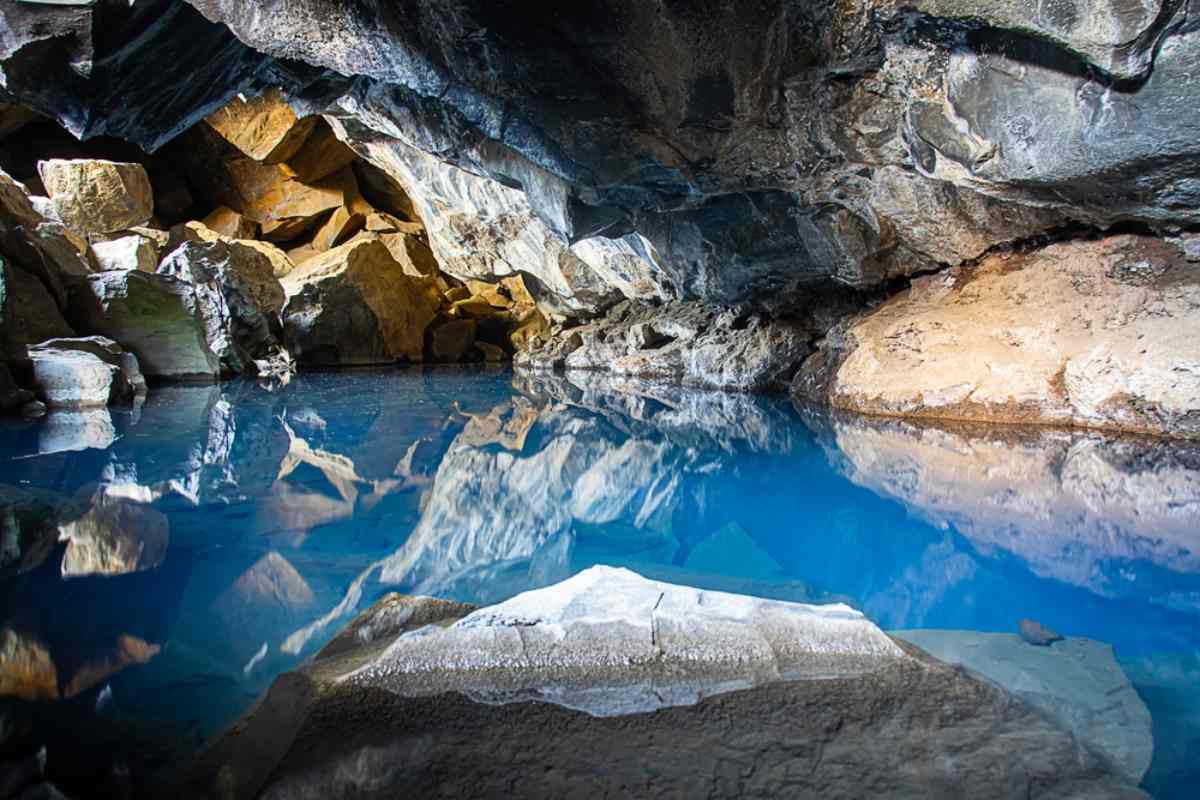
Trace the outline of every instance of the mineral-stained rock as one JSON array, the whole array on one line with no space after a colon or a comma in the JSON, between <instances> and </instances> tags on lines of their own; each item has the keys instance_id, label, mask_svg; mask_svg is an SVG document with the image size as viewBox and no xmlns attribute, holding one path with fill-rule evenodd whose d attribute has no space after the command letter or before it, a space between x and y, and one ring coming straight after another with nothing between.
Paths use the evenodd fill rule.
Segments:
<instances>
[{"instance_id":1,"label":"mineral-stained rock","mask_svg":"<svg viewBox=\"0 0 1200 800\"><path fill-rule=\"evenodd\" d=\"M235 239L256 239L258 231L258 225L253 221L225 206L220 206L203 219L203 224L213 231L223 236Z\"/></svg>"},{"instance_id":2,"label":"mineral-stained rock","mask_svg":"<svg viewBox=\"0 0 1200 800\"><path fill-rule=\"evenodd\" d=\"M430 353L434 362L443 363L459 363L470 353L475 342L476 322L471 319L458 319L448 321L432 330L430 337Z\"/></svg>"},{"instance_id":3,"label":"mineral-stained rock","mask_svg":"<svg viewBox=\"0 0 1200 800\"><path fill-rule=\"evenodd\" d=\"M320 119L315 125L303 145L294 155L287 159L284 168L291 176L303 183L313 183L335 173L355 160L358 154L338 139L326 121ZM308 118L314 120L320 118Z\"/></svg>"},{"instance_id":4,"label":"mineral-stained rock","mask_svg":"<svg viewBox=\"0 0 1200 800\"><path fill-rule=\"evenodd\" d=\"M1139 783L1149 767L1154 750L1150 713L1118 663L1111 646L1091 640L1073 638L1040 648L1029 647L1017 635L960 631L918 630L896 632L896 636L916 645L941 661L962 665L989 678L1037 708L1042 709L1115 766L1131 783Z\"/></svg>"},{"instance_id":5,"label":"mineral-stained rock","mask_svg":"<svg viewBox=\"0 0 1200 800\"><path fill-rule=\"evenodd\" d=\"M206 313L194 286L167 275L127 271L98 273L91 276L79 288L76 306L80 330L102 335L119 342L136 355L145 375L152 377L177 378L214 378L221 373L221 357L213 345L227 343L227 336L222 329L208 330L208 321L217 321ZM210 334L219 342L210 344Z\"/></svg>"},{"instance_id":6,"label":"mineral-stained rock","mask_svg":"<svg viewBox=\"0 0 1200 800\"><path fill-rule=\"evenodd\" d=\"M157 272L190 283L196 295L199 309L207 329L209 345L220 357L223 366L232 373L248 371L256 360L272 357L279 351L278 335L282 332L279 316L285 297L283 288L274 274L275 268L271 260L257 250L234 241L216 241L202 243L186 242L162 261Z\"/></svg>"},{"instance_id":7,"label":"mineral-stained rock","mask_svg":"<svg viewBox=\"0 0 1200 800\"><path fill-rule=\"evenodd\" d=\"M809 333L798 323L752 315L739 316L734 312L700 304L672 304L660 307L636 307L626 303L618 307L606 319L563 331L542 347L522 351L515 362L518 366L541 370L554 368L604 370L618 374L679 382L689 385L749 391L769 391L787 384L805 356L810 352Z\"/></svg>"},{"instance_id":8,"label":"mineral-stained rock","mask_svg":"<svg viewBox=\"0 0 1200 800\"><path fill-rule=\"evenodd\" d=\"M227 141L252 159L269 164L276 164L289 160L300 150L317 121L312 117L299 119L278 90L271 90L258 97L246 100L237 97L220 110L207 117L206 122Z\"/></svg>"},{"instance_id":9,"label":"mineral-stained rock","mask_svg":"<svg viewBox=\"0 0 1200 800\"><path fill-rule=\"evenodd\" d=\"M439 304L437 289L430 283L406 275L381 242L359 239L304 262L282 279L289 300L284 311L285 336L289 349L301 364L340 365L386 363L404 359L421 362L426 328L433 319Z\"/></svg>"},{"instance_id":10,"label":"mineral-stained rock","mask_svg":"<svg viewBox=\"0 0 1200 800\"><path fill-rule=\"evenodd\" d=\"M128 402L146 393L146 385L135 356L124 352L116 342L101 336L78 339L52 339L29 348L35 384L51 408L75 408L102 407L111 403Z\"/></svg>"},{"instance_id":11,"label":"mineral-stained rock","mask_svg":"<svg viewBox=\"0 0 1200 800\"><path fill-rule=\"evenodd\" d=\"M525 796L676 793L704 797L930 795L1139 798L1146 796L1057 724L1003 690L891 640L846 605L808 606L673 586L609 568L594 568L554 586L479 610L445 627L459 611L402 602L398 610L426 611L432 625L403 633L384 651L374 637L355 648L347 635L337 649L277 681L259 707L201 758L185 785L199 797L230 786L239 796L292 797L421 794L435 787L458 796L485 797L501 794L517 779ZM354 624L363 631L398 602L389 598ZM481 764L474 752L500 754L500 762ZM796 769L762 769L777 760Z\"/></svg>"},{"instance_id":12,"label":"mineral-stained rock","mask_svg":"<svg viewBox=\"0 0 1200 800\"><path fill-rule=\"evenodd\" d=\"M364 226L365 219L363 215L352 211L345 207L334 210L324 222L319 225L310 245L318 252L324 252L347 241Z\"/></svg>"},{"instance_id":13,"label":"mineral-stained rock","mask_svg":"<svg viewBox=\"0 0 1200 800\"><path fill-rule=\"evenodd\" d=\"M38 170L62 221L75 232L90 234L104 234L145 224L154 214L153 194L148 176L142 165L99 160L53 160L38 163Z\"/></svg>"},{"instance_id":14,"label":"mineral-stained rock","mask_svg":"<svg viewBox=\"0 0 1200 800\"><path fill-rule=\"evenodd\" d=\"M133 573L159 567L165 558L169 539L169 523L164 515L150 507L118 496L109 496L100 489L76 515L70 515L59 524L60 539L68 543L60 569L64 577L80 577L94 575L113 576Z\"/></svg>"},{"instance_id":15,"label":"mineral-stained rock","mask_svg":"<svg viewBox=\"0 0 1200 800\"><path fill-rule=\"evenodd\" d=\"M110 240L96 242L90 246L99 271L122 270L140 270L146 272L154 272L157 267L159 258L159 249L155 241L150 238L134 233Z\"/></svg>"},{"instance_id":16,"label":"mineral-stained rock","mask_svg":"<svg viewBox=\"0 0 1200 800\"><path fill-rule=\"evenodd\" d=\"M1170 245L1146 237L1118 236L1095 241L1077 241L1053 245L1027 255L993 255L975 267L965 267L914 281L913 287L850 325L840 335L827 337L823 359L830 376L826 390L829 402L837 408L877 414L965 420L1060 424L1200 438L1200 354L1193 335L1200 322L1200 274Z\"/></svg>"}]
</instances>

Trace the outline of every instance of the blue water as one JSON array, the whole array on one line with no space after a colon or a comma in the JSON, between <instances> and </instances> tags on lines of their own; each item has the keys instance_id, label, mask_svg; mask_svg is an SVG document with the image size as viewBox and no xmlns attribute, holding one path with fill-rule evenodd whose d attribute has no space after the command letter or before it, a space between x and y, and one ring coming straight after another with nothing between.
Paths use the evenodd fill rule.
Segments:
<instances>
[{"instance_id":1,"label":"blue water","mask_svg":"<svg viewBox=\"0 0 1200 800\"><path fill-rule=\"evenodd\" d=\"M785 401L669 389L591 376L524 378L505 371L413 370L304 375L273 392L249 382L155 388L141 409L69 415L0 425L0 485L29 493L70 521L69 540L4 550L0 603L0 744L6 756L45 743L50 774L81 793L112 794L178 763L243 712L277 675L309 657L357 612L388 591L410 592L487 604L551 583L597 563L628 566L650 577L703 587L808 602L849 601L886 629L931 628L1013 632L1024 617L1063 633L1108 642L1154 715L1155 758L1144 785L1159 797L1196 797L1200 791L1200 448L1079 433L942 427L830 417Z\"/></svg>"}]
</instances>

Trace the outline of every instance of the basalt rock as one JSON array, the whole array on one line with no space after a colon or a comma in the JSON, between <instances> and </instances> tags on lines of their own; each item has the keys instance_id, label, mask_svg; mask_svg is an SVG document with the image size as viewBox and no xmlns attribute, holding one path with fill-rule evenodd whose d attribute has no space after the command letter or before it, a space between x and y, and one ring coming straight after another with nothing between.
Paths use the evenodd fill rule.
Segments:
<instances>
[{"instance_id":1,"label":"basalt rock","mask_svg":"<svg viewBox=\"0 0 1200 800\"><path fill-rule=\"evenodd\" d=\"M288 298L284 313L285 338L290 351L301 364L319 366L378 364L406 360L419 363L423 358L426 328L434 318L441 299L432 283L406 275L383 244L364 237L303 262L282 279Z\"/></svg>"},{"instance_id":2,"label":"basalt rock","mask_svg":"<svg viewBox=\"0 0 1200 800\"><path fill-rule=\"evenodd\" d=\"M223 138L247 156L257 161L272 164L288 161L300 150L318 119L312 117L300 120L277 89L247 100L238 97L206 119L207 124Z\"/></svg>"},{"instance_id":3,"label":"basalt rock","mask_svg":"<svg viewBox=\"0 0 1200 800\"><path fill-rule=\"evenodd\" d=\"M38 163L38 170L61 220L73 231L83 234L105 234L141 225L150 220L154 212L153 194L148 175L142 165L98 160L55 160Z\"/></svg>"},{"instance_id":4,"label":"basalt rock","mask_svg":"<svg viewBox=\"0 0 1200 800\"><path fill-rule=\"evenodd\" d=\"M827 401L836 408L885 415L1016 423L1056 424L1200 438L1200 358L1193 337L1200 320L1200 275L1177 248L1150 237L1119 236L1093 241L1077 241L1053 245L1026 255L993 255L974 267L964 267L914 281L911 288L825 338L823 351L807 362L795 385L796 393Z\"/></svg>"},{"instance_id":5,"label":"basalt rock","mask_svg":"<svg viewBox=\"0 0 1200 800\"><path fill-rule=\"evenodd\" d=\"M772 391L788 384L810 350L811 333L800 323L714 307L698 303L640 307L624 302L600 321L563 330L541 345L535 342L523 349L514 363L528 369L606 370L617 374L682 383L686 385L746 391Z\"/></svg>"},{"instance_id":6,"label":"basalt rock","mask_svg":"<svg viewBox=\"0 0 1200 800\"><path fill-rule=\"evenodd\" d=\"M159 263L159 249L156 241L146 236L132 233L111 240L98 242L91 245L92 254L99 271L122 270L140 270L146 272L154 272Z\"/></svg>"},{"instance_id":7,"label":"basalt rock","mask_svg":"<svg viewBox=\"0 0 1200 800\"><path fill-rule=\"evenodd\" d=\"M29 355L32 362L34 383L50 408L75 408L102 407L114 403L130 402L146 393L146 384L134 355L123 351L115 341L100 336L78 339L52 339L29 348Z\"/></svg>"}]
</instances>

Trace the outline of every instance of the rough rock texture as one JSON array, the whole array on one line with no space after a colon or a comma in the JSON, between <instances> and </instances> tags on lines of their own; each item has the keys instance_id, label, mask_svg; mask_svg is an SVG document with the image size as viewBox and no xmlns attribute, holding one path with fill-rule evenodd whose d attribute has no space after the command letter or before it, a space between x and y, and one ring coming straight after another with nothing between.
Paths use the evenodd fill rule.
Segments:
<instances>
[{"instance_id":1,"label":"rough rock texture","mask_svg":"<svg viewBox=\"0 0 1200 800\"><path fill-rule=\"evenodd\" d=\"M606 370L617 374L679 382L686 385L746 391L772 391L787 385L810 350L811 333L801 324L787 320L778 320L757 314L695 303L682 303L650 308L622 302L600 321L562 330L544 342L532 341L517 355L516 366L528 369Z\"/></svg>"},{"instance_id":2,"label":"rough rock texture","mask_svg":"<svg viewBox=\"0 0 1200 800\"><path fill-rule=\"evenodd\" d=\"M406 694L438 694L456 690L492 703L534 698L604 716L650 711L672 705L691 704L708 695L771 681L864 674L904 658L903 651L860 613L844 605L808 606L700 590L645 579L629 570L595 566L563 582L475 612L443 631L424 631L401 637L386 652L345 679L354 686L386 688Z\"/></svg>"},{"instance_id":3,"label":"rough rock texture","mask_svg":"<svg viewBox=\"0 0 1200 800\"><path fill-rule=\"evenodd\" d=\"M796 393L827 401L836 408L877 414L980 421L1059 424L1200 438L1200 353L1194 338L1200 326L1200 274L1174 246L1147 237L1121 236L1053 245L1027 255L994 255L979 264L916 280L911 288L831 335L796 380Z\"/></svg>"},{"instance_id":4,"label":"rough rock texture","mask_svg":"<svg viewBox=\"0 0 1200 800\"><path fill-rule=\"evenodd\" d=\"M146 384L134 354L124 352L116 342L100 336L78 339L52 339L29 348L35 386L50 408L74 408L103 407L112 403L129 402L146 393Z\"/></svg>"},{"instance_id":5,"label":"rough rock texture","mask_svg":"<svg viewBox=\"0 0 1200 800\"><path fill-rule=\"evenodd\" d=\"M320 366L375 364L407 360L419 363L423 358L426 328L433 319L439 304L436 286L407 275L382 243L369 239L359 239L308 260L288 273L282 280L288 299L283 314L287 347L300 364Z\"/></svg>"},{"instance_id":6,"label":"rough rock texture","mask_svg":"<svg viewBox=\"0 0 1200 800\"><path fill-rule=\"evenodd\" d=\"M149 221L154 212L153 191L147 174L143 165L96 160L53 160L38 163L38 171L61 219L70 229L83 234L105 234L141 225Z\"/></svg>"},{"instance_id":7,"label":"rough rock texture","mask_svg":"<svg viewBox=\"0 0 1200 800\"><path fill-rule=\"evenodd\" d=\"M169 524L166 516L150 507L119 496L110 496L101 489L92 497L83 510L60 523L59 538L67 543L60 570L64 577L113 576L133 573L158 567L165 559L169 538Z\"/></svg>"},{"instance_id":8,"label":"rough rock texture","mask_svg":"<svg viewBox=\"0 0 1200 800\"><path fill-rule=\"evenodd\" d=\"M621 571L596 570L607 578L634 580L639 591L627 600L598 584L589 604L566 602L588 574L537 594L565 603L529 609L514 604L481 609L446 629L434 625L404 634L381 655L376 639L335 652L279 679L233 733L217 741L171 792L184 797L212 795L219 788L235 797L385 797L441 791L469 798L508 794L515 780L527 797L615 794L739 797L886 795L920 797L942 794L996 797L1146 797L1062 728L1001 689L896 644L860 620L848 639L826 642L834 651L875 640L889 652L870 674L794 682L770 677L763 686L677 703L650 695L655 712L597 717L561 706L547 689L567 675L603 687L605 675L639 684L647 664L609 658L608 643L643 648L659 639L635 608L663 615L662 648L670 652L689 629L715 634L706 647L680 652L682 669L700 679L754 674L755 659L735 665L743 650L722 651L721 642L735 647L741 633L750 634L752 655L767 645L753 631L756 624L781 634L791 626L823 628L819 609L709 593L714 608L686 604L696 593L625 576ZM445 654L441 665L454 673L460 657L489 666L477 679L497 686L528 681L529 670L505 666L526 622L533 635L523 658L573 656L537 693L550 702L530 702L526 696L489 696L486 703L457 693L430 694L420 674L395 679L389 692L369 684L373 670L442 640L476 632L479 648ZM425 607L419 599L402 604L433 618L457 615L453 609ZM490 629L486 626L507 620L518 627ZM583 663L603 665L589 673Z\"/></svg>"},{"instance_id":9,"label":"rough rock texture","mask_svg":"<svg viewBox=\"0 0 1200 800\"><path fill-rule=\"evenodd\" d=\"M137 271L96 273L77 288L78 300L74 305L79 316L77 325L82 331L99 334L120 342L136 355L145 376L168 378L214 378L221 373L221 356L209 340L210 331L194 287L176 278Z\"/></svg>"},{"instance_id":10,"label":"rough rock texture","mask_svg":"<svg viewBox=\"0 0 1200 800\"><path fill-rule=\"evenodd\" d=\"M31 195L27 187L0 170L0 253L43 279L61 292L58 282L61 275L84 275L92 270L86 256L86 241L66 229L52 204Z\"/></svg>"},{"instance_id":11,"label":"rough rock texture","mask_svg":"<svg viewBox=\"0 0 1200 800\"><path fill-rule=\"evenodd\" d=\"M316 118L299 119L277 89L247 100L237 98L205 119L207 124L237 149L254 160L270 164L275 164L287 161L299 151L316 122Z\"/></svg>"},{"instance_id":12,"label":"rough rock texture","mask_svg":"<svg viewBox=\"0 0 1200 800\"><path fill-rule=\"evenodd\" d=\"M205 325L209 347L218 355L225 370L235 373L250 371L255 362L278 357L280 353L279 337L283 334L280 315L285 299L284 289L275 275L275 265L270 258L257 250L235 241L217 241L208 242L186 242L165 258L156 272L189 283L195 296L195 302Z\"/></svg>"},{"instance_id":13,"label":"rough rock texture","mask_svg":"<svg viewBox=\"0 0 1200 800\"><path fill-rule=\"evenodd\" d=\"M1110 645L1085 639L1073 638L1044 647L1032 647L1016 635L958 631L923 630L894 632L895 636L916 645L943 662L962 665L988 678L1063 724L1083 742L1104 756L1133 783L1140 783L1150 765L1154 750L1150 712L1117 662Z\"/></svg>"},{"instance_id":14,"label":"rough rock texture","mask_svg":"<svg viewBox=\"0 0 1200 800\"><path fill-rule=\"evenodd\" d=\"M140 270L146 272L154 272L159 263L159 251L155 241L149 237L137 234L132 234L106 241L92 243L91 249L98 271L127 270Z\"/></svg>"}]
</instances>

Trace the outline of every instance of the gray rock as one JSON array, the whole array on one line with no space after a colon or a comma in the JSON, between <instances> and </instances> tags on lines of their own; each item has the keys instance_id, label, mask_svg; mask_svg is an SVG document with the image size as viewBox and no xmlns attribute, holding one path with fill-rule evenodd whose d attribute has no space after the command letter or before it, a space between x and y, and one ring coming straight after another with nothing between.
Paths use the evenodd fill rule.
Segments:
<instances>
[{"instance_id":1,"label":"gray rock","mask_svg":"<svg viewBox=\"0 0 1200 800\"><path fill-rule=\"evenodd\" d=\"M103 406L113 403L130 402L146 394L147 387L136 357L131 353L127 353L115 342L100 335L86 338L52 339L29 348L28 352L33 365L34 382L50 407L79 408Z\"/></svg>"},{"instance_id":2,"label":"gray rock","mask_svg":"<svg viewBox=\"0 0 1200 800\"><path fill-rule=\"evenodd\" d=\"M211 292L201 296L193 285L170 276L133 271L109 272L93 274L79 286L76 308L77 328L117 340L136 355L146 376L181 379L213 379L222 372L220 348L228 350L229 337L220 314L223 304L205 307L205 301L214 299Z\"/></svg>"},{"instance_id":3,"label":"gray rock","mask_svg":"<svg viewBox=\"0 0 1200 800\"><path fill-rule=\"evenodd\" d=\"M92 253L100 271L119 270L140 270L146 272L154 272L157 267L159 258L158 248L154 240L136 233L105 241L94 242L91 246Z\"/></svg>"},{"instance_id":4,"label":"gray rock","mask_svg":"<svg viewBox=\"0 0 1200 800\"><path fill-rule=\"evenodd\" d=\"M381 797L442 791L466 798L507 794L516 780L526 797L636 793L718 797L818 796L927 796L1145 798L1143 794L1048 717L999 688L894 642L853 612L792 605L655 584L616 570L596 569L553 588L476 612L444 629L445 621L403 634L381 653L376 639L322 658L278 679L257 707L227 736L221 738L167 791L187 797L224 792L266 798L348 796ZM866 653L876 664L870 674L795 681L756 668L800 658L817 630L822 650ZM562 706L563 698L612 711L650 706L649 713L596 716ZM710 697L672 695L668 688L689 681L716 689ZM475 697L432 691L455 682L490 688ZM438 643L468 638L477 646L469 650L438 648ZM763 679L754 689L728 692L713 685L731 677L724 689ZM438 672L398 673L397 668L436 665ZM373 676L387 676L388 691L372 685ZM690 634L703 631L703 640L693 650ZM558 691L572 679L578 684L565 696ZM661 650L660 659L628 659ZM784 646L777 656L767 642Z\"/></svg>"},{"instance_id":5,"label":"gray rock","mask_svg":"<svg viewBox=\"0 0 1200 800\"><path fill-rule=\"evenodd\" d=\"M92 449L107 449L118 439L110 412L104 407L79 410L56 410L47 414L38 426L38 452L43 455L61 452L68 452Z\"/></svg>"},{"instance_id":6,"label":"gray rock","mask_svg":"<svg viewBox=\"0 0 1200 800\"><path fill-rule=\"evenodd\" d=\"M156 272L189 283L195 296L195 305L205 326L208 345L220 358L222 367L229 372L240 373L253 369L255 361L277 357L281 351L282 324L280 316L285 300L284 289L276 277L271 259L254 248L231 241L216 240L209 242L185 242L164 258Z\"/></svg>"},{"instance_id":7,"label":"gray rock","mask_svg":"<svg viewBox=\"0 0 1200 800\"><path fill-rule=\"evenodd\" d=\"M59 539L67 543L61 565L61 573L65 578L124 575L155 568L163 563L169 541L169 523L164 515L148 506L99 490L77 511L59 522Z\"/></svg>"},{"instance_id":8,"label":"gray rock","mask_svg":"<svg viewBox=\"0 0 1200 800\"><path fill-rule=\"evenodd\" d=\"M536 370L554 369L607 371L619 375L655 379L691 386L755 392L774 391L787 384L810 351L810 333L799 323L732 311L697 303L681 303L658 306L619 305L603 320L564 330L545 343L520 352L513 362L519 367Z\"/></svg>"},{"instance_id":9,"label":"gray rock","mask_svg":"<svg viewBox=\"0 0 1200 800\"><path fill-rule=\"evenodd\" d=\"M1064 725L1084 743L1110 761L1131 782L1140 783L1150 765L1154 751L1150 713L1114 657L1110 644L1075 638L1057 641L1044 647L1029 647L1018 635L955 631L919 630L895 632L896 636L916 645L941 661L962 665L994 681Z\"/></svg>"}]
</instances>

